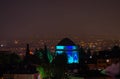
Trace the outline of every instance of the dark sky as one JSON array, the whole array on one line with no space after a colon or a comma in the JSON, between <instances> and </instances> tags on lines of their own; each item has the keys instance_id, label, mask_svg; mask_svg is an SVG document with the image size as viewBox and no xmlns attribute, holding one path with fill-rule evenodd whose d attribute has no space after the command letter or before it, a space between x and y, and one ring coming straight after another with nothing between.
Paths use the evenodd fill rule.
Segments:
<instances>
[{"instance_id":1,"label":"dark sky","mask_svg":"<svg viewBox=\"0 0 120 79\"><path fill-rule=\"evenodd\" d=\"M67 36L71 36L83 38L90 38L88 37L99 38L116 39L120 39L120 0L36 0L0 0L0 38L3 39L16 39L21 38L19 39L34 38L57 38Z\"/></svg>"}]
</instances>

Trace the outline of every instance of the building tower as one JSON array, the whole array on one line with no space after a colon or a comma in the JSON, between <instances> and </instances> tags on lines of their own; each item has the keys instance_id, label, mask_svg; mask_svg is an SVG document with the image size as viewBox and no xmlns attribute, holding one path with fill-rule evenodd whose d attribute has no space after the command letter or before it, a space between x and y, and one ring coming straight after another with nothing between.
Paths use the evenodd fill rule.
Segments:
<instances>
[{"instance_id":1,"label":"building tower","mask_svg":"<svg viewBox=\"0 0 120 79\"><path fill-rule=\"evenodd\" d=\"M59 55L65 53L67 56L67 62L68 64L79 63L79 50L77 45L72 41L68 38L65 38L63 39L57 44L55 48L57 50L55 50L57 55Z\"/></svg>"},{"instance_id":2,"label":"building tower","mask_svg":"<svg viewBox=\"0 0 120 79\"><path fill-rule=\"evenodd\" d=\"M27 58L30 54L29 44L27 44L26 51L26 56Z\"/></svg>"}]
</instances>

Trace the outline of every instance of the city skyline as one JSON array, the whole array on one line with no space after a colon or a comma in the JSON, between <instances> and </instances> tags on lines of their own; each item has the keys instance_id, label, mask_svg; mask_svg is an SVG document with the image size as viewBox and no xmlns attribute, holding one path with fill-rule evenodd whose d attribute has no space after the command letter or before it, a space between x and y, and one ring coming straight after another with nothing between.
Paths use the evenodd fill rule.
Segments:
<instances>
[{"instance_id":1,"label":"city skyline","mask_svg":"<svg viewBox=\"0 0 120 79\"><path fill-rule=\"evenodd\" d=\"M82 39L120 39L120 34L119 36L120 30L119 32L120 26L120 22L119 24L120 18L120 1L118 0L78 0L72 1L74 0L65 1L59 0L55 1L55 0L50 1L44 0L46 1L30 1L32 0L20 1L13 0L11 1L8 0L4 1L0 1L0 7L1 11L0 15L1 19L0 26L0 38L3 39L37 39L42 38L40 39L48 38L46 39L56 38L73 37L78 37Z\"/></svg>"}]
</instances>

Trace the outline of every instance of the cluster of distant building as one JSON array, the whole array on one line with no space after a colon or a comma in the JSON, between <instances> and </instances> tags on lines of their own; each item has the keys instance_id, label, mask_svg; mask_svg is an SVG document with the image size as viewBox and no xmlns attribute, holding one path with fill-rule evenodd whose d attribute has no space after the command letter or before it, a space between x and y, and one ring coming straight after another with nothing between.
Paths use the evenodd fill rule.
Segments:
<instances>
[{"instance_id":1,"label":"cluster of distant building","mask_svg":"<svg viewBox=\"0 0 120 79\"><path fill-rule=\"evenodd\" d=\"M14 40L4 41L0 41L0 50L3 50L10 51L8 50L19 53L20 54L24 54L26 49L25 46L27 42L28 44L29 42L30 46L31 51L34 51L35 48L42 48L44 47L44 43L46 43L47 46L51 52L55 52L55 47L58 42L60 42L60 40L58 39L54 40ZM88 40L74 39L74 41L76 44L82 46L86 51L89 47L90 48L92 52L97 51L106 50L104 49L111 50L111 48L115 45L116 45L120 46L120 40L101 40L103 39L95 40Z\"/></svg>"},{"instance_id":2,"label":"cluster of distant building","mask_svg":"<svg viewBox=\"0 0 120 79\"><path fill-rule=\"evenodd\" d=\"M71 72L79 73L79 71L90 70L97 70L99 71L104 69L108 66L110 65L120 57L120 47L116 45L117 46L114 46L109 50L95 51L97 52L90 51L94 49L90 48L84 49L84 47L82 47L82 45L75 44L73 41L68 38L63 38L65 39L62 39L59 43L55 45L54 50L55 50L54 53L49 51L49 53L48 54L44 54L48 57L49 62L53 62L51 61L54 60L56 56L64 54L66 54L67 59L66 63L68 64L71 69L67 69ZM27 57L29 60L30 55L34 55L36 53L35 51L37 51L37 47L36 50L34 49L35 50L31 52L30 49L29 44L27 44L26 53L24 57L22 57L26 59L24 60L27 61ZM38 73L32 73L33 76L34 77L30 79L40 79L39 75L38 74L36 78L35 75ZM46 45L45 44L45 49L44 47L43 51L48 52L49 49L48 49ZM3 53L7 53L5 54L9 53L5 51L1 51L0 54ZM12 75L8 75L10 73L7 73L7 75L6 74L3 76L7 77L6 76L10 76ZM43 56L39 53L41 52L38 52L40 56L38 57ZM16 76L14 75L15 78L12 79L16 79ZM71 66L74 66L72 69ZM18 75L17 75L17 76L21 77ZM23 76L26 77L28 76ZM86 67L83 67L84 66Z\"/></svg>"}]
</instances>

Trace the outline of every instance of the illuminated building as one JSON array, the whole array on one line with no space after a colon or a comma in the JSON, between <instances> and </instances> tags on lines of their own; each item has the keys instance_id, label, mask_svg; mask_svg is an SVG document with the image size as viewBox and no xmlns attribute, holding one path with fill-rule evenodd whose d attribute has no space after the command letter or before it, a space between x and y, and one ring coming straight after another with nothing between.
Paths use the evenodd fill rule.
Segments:
<instances>
[{"instance_id":1,"label":"illuminated building","mask_svg":"<svg viewBox=\"0 0 120 79\"><path fill-rule=\"evenodd\" d=\"M78 46L73 43L70 39L66 38L65 38L59 42L56 46L55 48L56 50L56 54L59 55L65 53L66 53L67 57L67 63L70 64L75 63L79 63L79 59Z\"/></svg>"}]
</instances>

